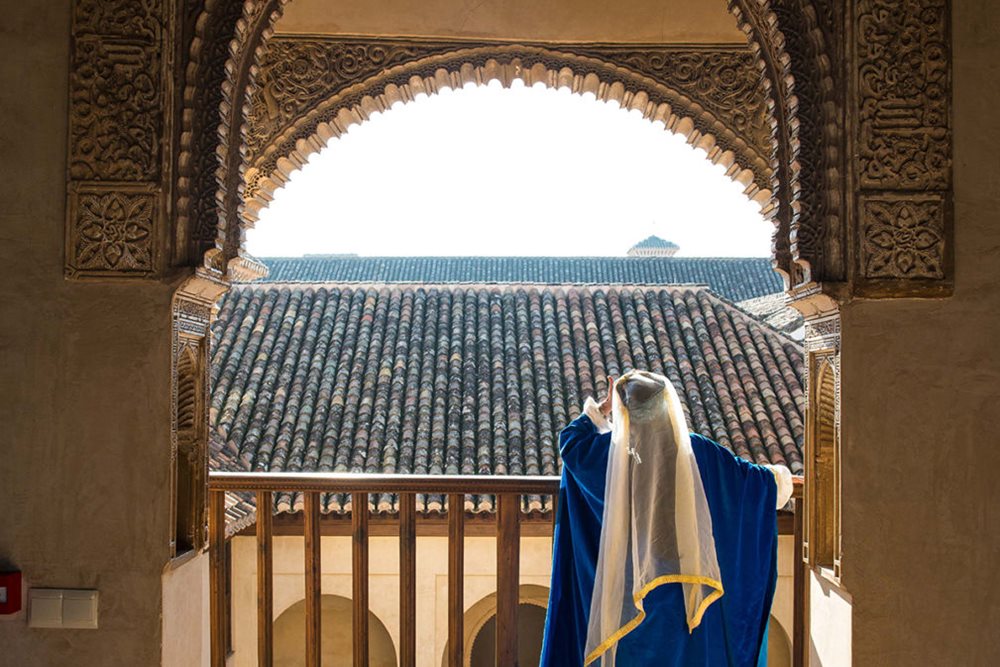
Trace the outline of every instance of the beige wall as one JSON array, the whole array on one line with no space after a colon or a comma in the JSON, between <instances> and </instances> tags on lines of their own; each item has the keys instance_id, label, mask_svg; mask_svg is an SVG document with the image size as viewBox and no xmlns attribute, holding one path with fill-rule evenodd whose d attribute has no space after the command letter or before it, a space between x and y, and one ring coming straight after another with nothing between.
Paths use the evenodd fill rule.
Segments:
<instances>
[{"instance_id":1,"label":"beige wall","mask_svg":"<svg viewBox=\"0 0 1000 667\"><path fill-rule=\"evenodd\" d=\"M852 663L852 609L851 600L841 587L833 584L824 573L810 572L808 583L810 604L810 624L811 630L808 652L810 667L849 667Z\"/></svg>"},{"instance_id":2,"label":"beige wall","mask_svg":"<svg viewBox=\"0 0 1000 667\"><path fill-rule=\"evenodd\" d=\"M1000 85L1000 4L992 0L954 0L954 66L956 287L953 299L855 303L843 309L844 582L853 599L853 650L856 665L984 665L1000 663L1000 634L983 630L1000 626L1000 580L994 574L1000 546L1000 488L996 477L1000 466L1000 348L997 344L1000 321L1000 183L998 172Z\"/></svg>"},{"instance_id":3,"label":"beige wall","mask_svg":"<svg viewBox=\"0 0 1000 667\"><path fill-rule=\"evenodd\" d=\"M490 0L474 3L463 0L361 0L293 0L276 26L276 31L289 33L362 35L367 34L532 40L676 43L745 43L746 39L728 10L725 0L618 0L612 4L604 0Z\"/></svg>"},{"instance_id":4,"label":"beige wall","mask_svg":"<svg viewBox=\"0 0 1000 667\"><path fill-rule=\"evenodd\" d=\"M209 558L207 553L203 553L181 567L168 569L163 575L162 663L163 667L192 667L209 664L210 652L210 639L207 630L210 618L209 589Z\"/></svg>"},{"instance_id":5,"label":"beige wall","mask_svg":"<svg viewBox=\"0 0 1000 667\"><path fill-rule=\"evenodd\" d=\"M148 283L120 284L74 284L63 280L63 252L70 2L0 1L0 182L0 271L4 272L0 297L0 484L3 494L0 516L0 560L21 570L34 586L98 588L101 596L98 631L29 630L23 620L0 624L0 647L20 665L152 665L160 663L161 574L168 557L169 355L171 285Z\"/></svg>"},{"instance_id":6,"label":"beige wall","mask_svg":"<svg viewBox=\"0 0 1000 667\"><path fill-rule=\"evenodd\" d=\"M447 644L447 538L421 537L418 541L417 566L417 664L423 667L439 667ZM233 541L233 620L235 652L230 663L231 667L250 667L256 664L256 554L254 537L235 537ZM391 537L373 537L370 541L370 609L389 630L398 656L399 646L398 577L398 539ZM496 592L496 548L494 538L472 537L466 539L464 609L470 624L481 617L479 602ZM298 537L275 537L274 542L274 618L304 598L303 539ZM322 593L351 597L351 539L347 537L323 537L322 542ZM526 537L521 540L520 584L547 588L550 582L551 538ZM792 542L790 537L781 537L779 544L779 579L772 613L790 635L792 626ZM475 628L466 627L467 634Z\"/></svg>"}]
</instances>

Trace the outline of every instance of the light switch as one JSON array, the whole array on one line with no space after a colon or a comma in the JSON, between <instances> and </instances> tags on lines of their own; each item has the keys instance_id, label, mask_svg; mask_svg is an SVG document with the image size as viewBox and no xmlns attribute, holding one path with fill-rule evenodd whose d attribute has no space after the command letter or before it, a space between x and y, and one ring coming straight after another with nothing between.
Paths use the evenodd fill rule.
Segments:
<instances>
[{"instance_id":1,"label":"light switch","mask_svg":"<svg viewBox=\"0 0 1000 667\"><path fill-rule=\"evenodd\" d=\"M29 593L29 626L39 628L57 628L62 626L62 591L58 589L38 589L32 588Z\"/></svg>"},{"instance_id":2,"label":"light switch","mask_svg":"<svg viewBox=\"0 0 1000 667\"><path fill-rule=\"evenodd\" d=\"M98 628L98 590L64 590L63 594L62 611L62 628L93 629Z\"/></svg>"},{"instance_id":3,"label":"light switch","mask_svg":"<svg viewBox=\"0 0 1000 667\"><path fill-rule=\"evenodd\" d=\"M29 626L39 628L95 629L98 627L98 590L58 589L44 589L32 588L29 593Z\"/></svg>"}]
</instances>

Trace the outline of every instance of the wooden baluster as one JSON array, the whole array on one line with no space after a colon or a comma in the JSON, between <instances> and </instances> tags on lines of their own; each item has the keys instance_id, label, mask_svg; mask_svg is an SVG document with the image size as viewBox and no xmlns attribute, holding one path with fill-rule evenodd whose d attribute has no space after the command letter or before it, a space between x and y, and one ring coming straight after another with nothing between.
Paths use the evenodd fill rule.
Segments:
<instances>
[{"instance_id":1,"label":"wooden baluster","mask_svg":"<svg viewBox=\"0 0 1000 667\"><path fill-rule=\"evenodd\" d=\"M400 667L415 667L416 607L416 496L412 493L400 493L399 498L399 519L400 523L399 538L400 588Z\"/></svg>"},{"instance_id":2,"label":"wooden baluster","mask_svg":"<svg viewBox=\"0 0 1000 667\"><path fill-rule=\"evenodd\" d=\"M355 667L367 667L369 660L369 646L368 642L369 630L368 618L369 610L369 555L368 546L369 520L368 493L356 492L352 496L353 565L352 570L353 605L353 663Z\"/></svg>"},{"instance_id":3,"label":"wooden baluster","mask_svg":"<svg viewBox=\"0 0 1000 667\"><path fill-rule=\"evenodd\" d=\"M519 598L520 494L505 493L497 496L497 604L496 627L496 667L518 667L518 649L517 622Z\"/></svg>"},{"instance_id":4,"label":"wooden baluster","mask_svg":"<svg viewBox=\"0 0 1000 667\"><path fill-rule=\"evenodd\" d=\"M319 667L321 659L321 579L320 494L316 492L306 492L304 510L305 580L306 622L306 667Z\"/></svg>"},{"instance_id":5,"label":"wooden baluster","mask_svg":"<svg viewBox=\"0 0 1000 667\"><path fill-rule=\"evenodd\" d=\"M273 572L272 543L273 503L271 491L258 491L256 497L257 514L256 529L257 563L257 621L258 643L258 665L262 667L271 667L273 663Z\"/></svg>"},{"instance_id":6,"label":"wooden baluster","mask_svg":"<svg viewBox=\"0 0 1000 667\"><path fill-rule=\"evenodd\" d=\"M448 658L448 667L462 667L464 656L464 629L463 625L464 597L464 494L449 494L448 499Z\"/></svg>"},{"instance_id":7,"label":"wooden baluster","mask_svg":"<svg viewBox=\"0 0 1000 667\"><path fill-rule=\"evenodd\" d=\"M795 500L795 508L793 524L793 633L792 641L793 645L793 667L805 667L809 641L807 629L807 598L808 576L809 572L803 559L804 515L804 504L801 498Z\"/></svg>"},{"instance_id":8,"label":"wooden baluster","mask_svg":"<svg viewBox=\"0 0 1000 667\"><path fill-rule=\"evenodd\" d=\"M209 494L209 536L210 594L210 659L212 667L225 667L225 629L227 622L227 612L225 602L225 492L212 490Z\"/></svg>"}]
</instances>

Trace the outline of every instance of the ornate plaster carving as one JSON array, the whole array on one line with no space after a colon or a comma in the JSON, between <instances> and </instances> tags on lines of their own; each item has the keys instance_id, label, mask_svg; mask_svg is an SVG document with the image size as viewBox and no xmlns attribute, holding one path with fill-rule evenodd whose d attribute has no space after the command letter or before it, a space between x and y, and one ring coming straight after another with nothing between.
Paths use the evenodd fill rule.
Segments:
<instances>
[{"instance_id":1,"label":"ornate plaster carving","mask_svg":"<svg viewBox=\"0 0 1000 667\"><path fill-rule=\"evenodd\" d=\"M778 19L767 0L729 0L730 11L736 16L739 26L747 35L749 48L761 73L761 85L768 102L768 120L772 134L770 162L772 176L771 189L773 196L772 208L776 210L775 231L772 237L772 264L790 286L799 282L790 251L790 230L798 214L798 187L797 138L798 126L795 122L796 108L793 89L794 78L790 70L791 61L785 50L785 38L778 25Z\"/></svg>"},{"instance_id":2,"label":"ornate plaster carving","mask_svg":"<svg viewBox=\"0 0 1000 667\"><path fill-rule=\"evenodd\" d=\"M171 33L167 12L161 0L84 0L74 4L69 102L68 191L65 274L71 278L148 277L156 274L159 239L163 166L162 140L166 130L166 111L169 97L164 50Z\"/></svg>"},{"instance_id":3,"label":"ornate plaster carving","mask_svg":"<svg viewBox=\"0 0 1000 667\"><path fill-rule=\"evenodd\" d=\"M405 87L413 76L433 77L441 68L456 72L467 62L481 68L490 56L501 64L517 62L521 71L508 74L517 78L537 80L535 65L542 63L553 72L568 67L585 76L592 73L602 77L626 75L618 94L638 94L642 76L660 85L648 93L654 103L669 102L678 117L690 116L700 135L712 134L723 152L732 150L742 164L751 166L758 191L770 181L766 163L770 135L765 122L766 112L751 54L740 47L675 47L566 44L550 47L430 40L317 38L313 37L276 37L271 41L259 66L258 88L251 101L248 120L248 162L258 179L274 172L278 159L295 154L297 144L311 141L321 122L332 122L340 111L328 102L346 89L361 90L375 99L392 83ZM566 77L542 77L545 84L562 85ZM258 191L252 182L246 194L251 200ZM348 97L359 98L358 91Z\"/></svg>"},{"instance_id":4,"label":"ornate plaster carving","mask_svg":"<svg viewBox=\"0 0 1000 667\"><path fill-rule=\"evenodd\" d=\"M209 329L214 307L212 292L204 292L201 279L194 277L186 282L175 295L173 303L172 352L171 495L171 533L170 546L174 555L206 546L208 450L207 446L208 420L205 398L207 394Z\"/></svg>"},{"instance_id":5,"label":"ornate plaster carving","mask_svg":"<svg viewBox=\"0 0 1000 667\"><path fill-rule=\"evenodd\" d=\"M800 287L819 282L845 281L845 244L842 184L839 179L844 172L842 165L842 123L843 99L834 80L836 72L830 61L830 40L842 34L842 15L828 1L823 8L802 0L771 0L771 6L781 28L790 61L788 67L793 79L793 102L789 103L797 123L795 162L798 176L797 209L789 224L789 247L795 271L791 286ZM818 10L823 12L822 18L817 16Z\"/></svg>"},{"instance_id":6,"label":"ornate plaster carving","mask_svg":"<svg viewBox=\"0 0 1000 667\"><path fill-rule=\"evenodd\" d=\"M854 103L857 156L854 167L860 191L856 199L856 227L853 235L856 251L858 293L868 297L949 294L952 286L953 243L952 238L950 97L951 93L949 24L950 4L949 0L859 0L854 6L855 45L852 65L856 82Z\"/></svg>"},{"instance_id":7,"label":"ornate plaster carving","mask_svg":"<svg viewBox=\"0 0 1000 667\"><path fill-rule=\"evenodd\" d=\"M945 203L940 197L929 195L918 197L864 197L861 206L861 265L864 278L913 279L941 280L944 276L946 232L944 215Z\"/></svg>"},{"instance_id":8,"label":"ornate plaster carving","mask_svg":"<svg viewBox=\"0 0 1000 667\"><path fill-rule=\"evenodd\" d=\"M860 157L858 168L860 184L863 188L915 189L944 189L950 184L951 162L949 136L950 58L947 33L949 12L947 0L858 0L856 12L859 131L858 146Z\"/></svg>"},{"instance_id":9,"label":"ornate plaster carving","mask_svg":"<svg viewBox=\"0 0 1000 667\"><path fill-rule=\"evenodd\" d=\"M378 111L384 111L399 101L408 102L421 93L432 94L443 88L458 88L469 83L483 84L496 79L508 86L513 79L594 94L599 99L616 101L624 107L641 111L650 120L662 120L668 129L687 137L689 142L704 149L713 162L724 164L730 176L744 185L747 195L766 206L771 194L757 185L766 177L766 160L739 136L693 101L649 78L590 57L543 48L510 45L477 47L449 50L383 69L377 76L349 85L337 71L375 71L379 66L366 62L358 63L361 54L373 51L376 60L412 59L417 50L407 42L396 52L385 45L359 50L357 45L326 42L304 44L293 44L300 57L289 64L284 55L273 63L276 71L263 67L264 78L250 115L259 119L259 125L250 124L250 133L259 137L256 145L265 147L261 154L252 156L247 175L245 218L251 223L270 199L271 193L285 183L289 175L329 140ZM716 107L735 86L701 82L703 102L716 90ZM339 70L334 64L339 57L349 59L350 65ZM723 61L704 67L731 72ZM688 68L679 67L682 76L692 77ZM285 71L290 67L299 73L298 79ZM329 88L339 88L340 92L327 97ZM744 77L754 71L742 69Z\"/></svg>"},{"instance_id":10,"label":"ornate plaster carving","mask_svg":"<svg viewBox=\"0 0 1000 667\"><path fill-rule=\"evenodd\" d=\"M69 197L66 248L66 271L68 276L110 277L147 276L155 273L159 212L159 195L155 185L136 185L119 183L109 186L101 184L83 185L70 189Z\"/></svg>"}]
</instances>

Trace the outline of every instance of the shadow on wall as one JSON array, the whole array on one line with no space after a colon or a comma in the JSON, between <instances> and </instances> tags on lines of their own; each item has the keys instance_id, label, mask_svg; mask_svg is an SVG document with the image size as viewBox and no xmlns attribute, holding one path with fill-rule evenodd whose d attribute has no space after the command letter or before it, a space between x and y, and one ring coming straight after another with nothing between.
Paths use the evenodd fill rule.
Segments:
<instances>
[{"instance_id":1,"label":"shadow on wall","mask_svg":"<svg viewBox=\"0 0 1000 667\"><path fill-rule=\"evenodd\" d=\"M535 604L522 602L518 608L518 664L524 667L537 667L539 663L546 612L546 608ZM495 663L496 637L496 617L495 612L481 628L473 641L469 667L493 667Z\"/></svg>"},{"instance_id":2,"label":"shadow on wall","mask_svg":"<svg viewBox=\"0 0 1000 667\"><path fill-rule=\"evenodd\" d=\"M464 614L464 667L492 667L495 663L495 643L497 599L495 591L469 607ZM519 588L518 635L519 664L523 667L538 667L549 591L548 587L532 584L522 584ZM441 659L442 667L447 667L448 647L446 643Z\"/></svg>"},{"instance_id":3,"label":"shadow on wall","mask_svg":"<svg viewBox=\"0 0 1000 667\"><path fill-rule=\"evenodd\" d=\"M786 631L775 617L771 615L769 620L768 635L768 654L767 667L792 667L791 641Z\"/></svg>"},{"instance_id":4,"label":"shadow on wall","mask_svg":"<svg viewBox=\"0 0 1000 667\"><path fill-rule=\"evenodd\" d=\"M352 602L347 598L334 595L322 595L321 600L322 641L321 664L327 667L349 667L353 664L352 651ZM305 601L301 600L290 607L279 616L274 624L274 664L289 667L305 667ZM374 614L369 611L369 667L393 667L397 664L394 646L388 630Z\"/></svg>"}]
</instances>

